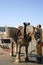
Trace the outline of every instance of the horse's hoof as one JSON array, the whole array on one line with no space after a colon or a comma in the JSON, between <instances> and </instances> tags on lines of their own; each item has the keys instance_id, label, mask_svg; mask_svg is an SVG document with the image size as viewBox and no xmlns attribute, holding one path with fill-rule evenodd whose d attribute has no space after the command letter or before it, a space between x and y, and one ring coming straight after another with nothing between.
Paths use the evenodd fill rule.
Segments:
<instances>
[{"instance_id":1,"label":"horse's hoof","mask_svg":"<svg viewBox=\"0 0 43 65\"><path fill-rule=\"evenodd\" d=\"M27 56L25 59L25 62L28 62L29 60L29 58Z\"/></svg>"},{"instance_id":2,"label":"horse's hoof","mask_svg":"<svg viewBox=\"0 0 43 65\"><path fill-rule=\"evenodd\" d=\"M19 59L15 59L15 62L19 62Z\"/></svg>"}]
</instances>

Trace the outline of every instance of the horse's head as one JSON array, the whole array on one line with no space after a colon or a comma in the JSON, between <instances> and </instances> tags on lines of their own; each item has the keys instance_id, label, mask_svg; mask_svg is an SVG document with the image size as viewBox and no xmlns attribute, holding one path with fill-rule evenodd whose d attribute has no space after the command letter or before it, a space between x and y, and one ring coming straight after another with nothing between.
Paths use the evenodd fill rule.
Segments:
<instances>
[{"instance_id":1,"label":"horse's head","mask_svg":"<svg viewBox=\"0 0 43 65\"><path fill-rule=\"evenodd\" d=\"M37 43L41 43L41 35L43 34L39 33L42 31L38 32L40 31L36 28L34 32L34 36L37 42Z\"/></svg>"},{"instance_id":2,"label":"horse's head","mask_svg":"<svg viewBox=\"0 0 43 65\"><path fill-rule=\"evenodd\" d=\"M31 42L32 38L32 33L33 35L34 30L33 26L29 25L27 25L26 28L26 33L28 41L29 42Z\"/></svg>"},{"instance_id":3,"label":"horse's head","mask_svg":"<svg viewBox=\"0 0 43 65\"><path fill-rule=\"evenodd\" d=\"M27 25L26 30L26 34L28 37L28 41L32 41L30 40L35 39L39 44L40 42L40 37L41 33L40 35L41 29L34 27L30 25Z\"/></svg>"}]
</instances>

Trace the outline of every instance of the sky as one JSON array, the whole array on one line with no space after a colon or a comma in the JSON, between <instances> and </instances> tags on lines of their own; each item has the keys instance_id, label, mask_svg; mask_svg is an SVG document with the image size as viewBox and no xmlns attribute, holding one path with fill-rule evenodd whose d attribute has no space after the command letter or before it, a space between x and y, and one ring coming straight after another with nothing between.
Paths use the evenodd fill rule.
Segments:
<instances>
[{"instance_id":1,"label":"sky","mask_svg":"<svg viewBox=\"0 0 43 65\"><path fill-rule=\"evenodd\" d=\"M28 21L31 25L36 26L39 24L41 24L43 28L43 0L0 0L0 26L7 26L5 25L15 27L15 26L19 26L23 25L23 22L27 22L28 24Z\"/></svg>"}]
</instances>

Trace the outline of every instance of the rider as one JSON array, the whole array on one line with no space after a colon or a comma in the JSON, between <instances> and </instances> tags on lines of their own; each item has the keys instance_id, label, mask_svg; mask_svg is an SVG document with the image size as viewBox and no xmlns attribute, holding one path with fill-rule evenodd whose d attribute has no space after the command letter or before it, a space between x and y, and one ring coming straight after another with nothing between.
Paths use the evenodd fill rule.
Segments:
<instances>
[{"instance_id":1,"label":"rider","mask_svg":"<svg viewBox=\"0 0 43 65\"><path fill-rule=\"evenodd\" d=\"M41 62L42 50L41 44L42 40L42 30L41 25L38 25L37 28L39 34L39 38L37 46L37 55L38 55L37 59L40 63Z\"/></svg>"}]
</instances>

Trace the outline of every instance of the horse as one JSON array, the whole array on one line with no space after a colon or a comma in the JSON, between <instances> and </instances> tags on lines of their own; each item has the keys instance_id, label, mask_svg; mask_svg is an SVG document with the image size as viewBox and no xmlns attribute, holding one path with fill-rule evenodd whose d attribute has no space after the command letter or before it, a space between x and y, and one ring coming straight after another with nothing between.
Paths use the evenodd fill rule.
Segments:
<instances>
[{"instance_id":1,"label":"horse","mask_svg":"<svg viewBox=\"0 0 43 65\"><path fill-rule=\"evenodd\" d=\"M18 38L20 35L20 30L18 28L14 27L6 27L5 32L6 30L7 37L10 38L12 51L11 55L14 56L13 53L13 47L16 43L16 54L18 50L17 47L18 47L17 42ZM15 43L14 44L14 42L15 42Z\"/></svg>"},{"instance_id":2,"label":"horse","mask_svg":"<svg viewBox=\"0 0 43 65\"><path fill-rule=\"evenodd\" d=\"M26 55L25 60L28 61L29 60L28 57L28 50L29 42L31 42L31 36L34 30L33 26L28 25L24 24L24 27L19 27L19 29L21 33L21 34L18 38L17 42L19 50L18 51L18 57L20 61L20 59L21 47L24 46L25 46Z\"/></svg>"}]
</instances>

